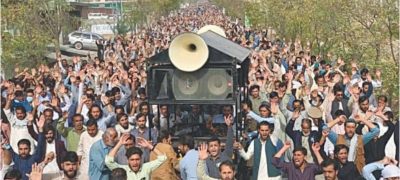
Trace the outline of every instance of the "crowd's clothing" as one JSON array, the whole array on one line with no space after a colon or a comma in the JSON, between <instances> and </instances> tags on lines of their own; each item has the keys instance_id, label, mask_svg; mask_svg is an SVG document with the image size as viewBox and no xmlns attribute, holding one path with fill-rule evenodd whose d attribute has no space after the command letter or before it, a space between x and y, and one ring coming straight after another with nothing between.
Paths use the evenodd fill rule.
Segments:
<instances>
[{"instance_id":1,"label":"crowd's clothing","mask_svg":"<svg viewBox=\"0 0 400 180\"><path fill-rule=\"evenodd\" d=\"M219 154L215 159L210 156L206 159L207 169L208 175L211 177L216 178L220 178L219 169L219 164L225 161L232 161L233 149L233 130L231 126L229 129L228 127L226 145L224 151Z\"/></svg>"},{"instance_id":2,"label":"crowd's clothing","mask_svg":"<svg viewBox=\"0 0 400 180\"><path fill-rule=\"evenodd\" d=\"M11 148L8 150L11 151L12 157L12 159L14 163L14 168L19 170L23 175L28 174L31 172L32 168L32 164L37 163L38 163L43 159L45 150L44 151L45 142L45 138L43 134L41 133L39 133L38 142L38 147L36 151L31 155L26 156L28 157L22 158ZM23 180L27 180L29 179L27 176L23 176Z\"/></svg>"},{"instance_id":3,"label":"crowd's clothing","mask_svg":"<svg viewBox=\"0 0 400 180\"><path fill-rule=\"evenodd\" d=\"M72 151L77 152L80 136L86 131L86 127L83 127L83 131L80 133L77 132L75 128L71 127L65 127L65 120L62 120L60 119L57 124L57 130L60 135L65 138L66 142L66 147L68 151Z\"/></svg>"},{"instance_id":4,"label":"crowd's clothing","mask_svg":"<svg viewBox=\"0 0 400 180\"><path fill-rule=\"evenodd\" d=\"M217 178L213 178L208 175L207 174L205 169L207 168L205 160L199 160L198 163L197 169L196 171L199 178L199 179L204 180L218 180Z\"/></svg>"},{"instance_id":5,"label":"crowd's clothing","mask_svg":"<svg viewBox=\"0 0 400 180\"><path fill-rule=\"evenodd\" d=\"M90 149L89 158L89 179L92 180L108 180L111 173L111 171L106 165L104 160L108 153L111 151L112 147L107 146L104 142L102 138L93 144Z\"/></svg>"},{"instance_id":6,"label":"crowd's clothing","mask_svg":"<svg viewBox=\"0 0 400 180\"><path fill-rule=\"evenodd\" d=\"M337 175L340 180L356 180L360 178L360 172L357 168L354 162L347 162L344 164L340 164L339 170Z\"/></svg>"},{"instance_id":7,"label":"crowd's clothing","mask_svg":"<svg viewBox=\"0 0 400 180\"><path fill-rule=\"evenodd\" d=\"M22 120L17 119L16 115L13 114L10 110L4 109L4 113L5 113L9 122L11 128L10 139L10 144L13 149L18 149L17 143L22 139L27 139L30 141L31 145L31 153L34 152L35 152L35 142L36 142L30 134L27 127L28 121L26 118ZM15 152L18 153L18 152L19 151Z\"/></svg>"},{"instance_id":8,"label":"crowd's clothing","mask_svg":"<svg viewBox=\"0 0 400 180\"><path fill-rule=\"evenodd\" d=\"M182 180L183 179L190 180L196 180L198 179L196 171L197 170L197 166L199 154L198 150L190 149L180 161L179 166L180 171Z\"/></svg>"},{"instance_id":9,"label":"crowd's clothing","mask_svg":"<svg viewBox=\"0 0 400 180\"><path fill-rule=\"evenodd\" d=\"M387 143L389 139L392 135L395 128L393 123L389 121L388 120L387 124L389 127L389 128L385 133L383 136L376 138L373 139L369 142L364 145L365 155L365 160L366 164L368 164L372 162L378 161L384 158L385 156L385 148ZM363 125L359 125L359 126L361 129Z\"/></svg>"},{"instance_id":10,"label":"crowd's clothing","mask_svg":"<svg viewBox=\"0 0 400 180\"><path fill-rule=\"evenodd\" d=\"M77 151L77 155L80 156L81 156L81 164L79 169L80 173L80 178L85 180L89 179L89 173L88 175L89 169L89 161L90 151L91 147L96 141L101 140L103 132L99 130L95 137L91 137L86 130L81 136L79 142Z\"/></svg>"},{"instance_id":11,"label":"crowd's clothing","mask_svg":"<svg viewBox=\"0 0 400 180\"><path fill-rule=\"evenodd\" d=\"M173 148L170 144L162 143L157 143L155 147L156 148L161 152L165 154L166 158L165 162L161 164L158 168L154 169L151 174L151 179L153 180L174 179L179 179L176 173L175 174L175 169L179 170L179 162L177 158L177 156ZM158 157L155 152L151 152L150 155L150 161L153 161L158 159Z\"/></svg>"},{"instance_id":12,"label":"crowd's clothing","mask_svg":"<svg viewBox=\"0 0 400 180\"><path fill-rule=\"evenodd\" d=\"M314 180L316 174L320 174L322 173L322 169L321 166L311 163L307 163L302 173L301 170L295 166L293 162L284 162L280 159L275 157L272 160L272 164L283 172L288 174L288 180L297 180L301 179Z\"/></svg>"},{"instance_id":13,"label":"crowd's clothing","mask_svg":"<svg viewBox=\"0 0 400 180\"><path fill-rule=\"evenodd\" d=\"M107 167L107 171L112 170L116 168L122 168L126 171L127 175L127 179L131 179L133 180L138 179L138 180L142 179L146 179L146 180L150 179L150 173L153 171L163 163L167 160L167 156L164 155L158 156L156 160L151 161L147 163L142 164L142 166L136 174L134 171L132 171L130 167L126 165L121 165L115 162L113 157L107 156L105 157L105 163L108 168ZM104 166L103 164L104 160L102 163L101 161L102 166ZM103 179L105 178L100 178Z\"/></svg>"}]
</instances>

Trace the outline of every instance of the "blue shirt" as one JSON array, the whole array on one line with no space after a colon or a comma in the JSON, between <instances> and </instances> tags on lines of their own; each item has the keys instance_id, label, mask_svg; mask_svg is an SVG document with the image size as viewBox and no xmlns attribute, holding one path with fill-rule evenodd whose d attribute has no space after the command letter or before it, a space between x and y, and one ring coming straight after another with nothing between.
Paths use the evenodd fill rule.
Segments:
<instances>
[{"instance_id":1,"label":"blue shirt","mask_svg":"<svg viewBox=\"0 0 400 180\"><path fill-rule=\"evenodd\" d=\"M33 152L33 155L29 155L25 158L20 157L19 155L14 152L12 148L9 149L12 155L12 157L14 164L13 168L19 170L21 173L23 178L21 179L26 180L30 179L24 174L30 174L32 170L32 164L41 162L44 156L44 147L46 146L45 142L45 138L43 134L44 133L39 133L38 140L38 145L36 150L34 154Z\"/></svg>"},{"instance_id":2,"label":"blue shirt","mask_svg":"<svg viewBox=\"0 0 400 180\"><path fill-rule=\"evenodd\" d=\"M105 145L102 138L100 140L96 142L92 145L90 149L89 166L89 172L90 180L108 180L111 173L110 169L105 165L105 158L111 149L111 148Z\"/></svg>"},{"instance_id":3,"label":"blue shirt","mask_svg":"<svg viewBox=\"0 0 400 180\"><path fill-rule=\"evenodd\" d=\"M364 145L368 143L371 140L377 135L378 135L380 131L378 127L374 127L376 128L373 128L367 133L363 135L362 136L363 143ZM330 131L328 135L328 139L334 144L336 144L338 135L332 131ZM350 138L345 134L345 138L348 139ZM324 125L323 129L327 129L325 128L328 126Z\"/></svg>"},{"instance_id":4,"label":"blue shirt","mask_svg":"<svg viewBox=\"0 0 400 180\"><path fill-rule=\"evenodd\" d=\"M199 152L193 149L188 151L180 162L179 164L180 168L181 178L185 180L197 180L197 171L196 173L199 156Z\"/></svg>"}]
</instances>

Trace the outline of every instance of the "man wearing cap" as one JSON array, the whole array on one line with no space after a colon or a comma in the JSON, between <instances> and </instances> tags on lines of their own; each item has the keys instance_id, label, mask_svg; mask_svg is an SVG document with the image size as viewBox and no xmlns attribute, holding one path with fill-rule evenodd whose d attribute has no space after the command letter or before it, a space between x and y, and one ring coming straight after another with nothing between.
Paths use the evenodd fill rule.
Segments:
<instances>
[{"instance_id":1,"label":"man wearing cap","mask_svg":"<svg viewBox=\"0 0 400 180\"><path fill-rule=\"evenodd\" d=\"M319 141L321 137L322 132L323 120L321 119L322 115L321 111L318 108L312 107L308 113L308 114L310 118L305 118L301 120L301 130L293 130L296 119L296 117L290 119L287 126L286 127L285 131L288 135L293 141L295 149L297 147L298 147L302 146L306 148L308 152L312 152L307 154L306 159L309 162L317 162L317 160L313 152L311 149L312 144ZM318 130L312 130L312 123L315 119L319 122L315 123L318 124ZM324 154L326 153L321 153Z\"/></svg>"},{"instance_id":2,"label":"man wearing cap","mask_svg":"<svg viewBox=\"0 0 400 180\"><path fill-rule=\"evenodd\" d=\"M354 161L360 173L362 170L363 166L365 166L364 149L364 145L373 139L380 132L379 128L366 119L361 117L357 116L355 120L350 118L349 120L345 122L345 135L339 135L332 131L329 131L328 139L334 144L338 145L339 144L343 144L349 147L348 160L350 161ZM356 119L357 121L365 124L370 130L369 132L363 135L355 135L356 124L357 126ZM336 119L328 123L327 126L329 129L339 122L338 121L343 119ZM324 125L324 129L327 128Z\"/></svg>"}]
</instances>

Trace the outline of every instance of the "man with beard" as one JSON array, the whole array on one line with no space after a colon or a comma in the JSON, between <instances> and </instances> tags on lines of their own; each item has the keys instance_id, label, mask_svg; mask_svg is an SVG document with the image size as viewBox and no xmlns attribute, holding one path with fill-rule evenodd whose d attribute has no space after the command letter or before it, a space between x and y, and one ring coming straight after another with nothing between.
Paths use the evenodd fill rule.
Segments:
<instances>
[{"instance_id":1,"label":"man with beard","mask_svg":"<svg viewBox=\"0 0 400 180\"><path fill-rule=\"evenodd\" d=\"M220 173L218 170L220 164L225 161L232 161L233 147L233 129L232 127L233 123L233 119L231 114L227 115L229 116L224 116L224 119L226 124L228 128L227 133L227 137L226 144L225 148L223 152L221 152L221 143L219 138L218 140L218 137L211 138L208 142L208 149L210 153L210 157L206 158L206 162L208 173L209 176L215 178L220 178Z\"/></svg>"},{"instance_id":2,"label":"man with beard","mask_svg":"<svg viewBox=\"0 0 400 180\"><path fill-rule=\"evenodd\" d=\"M273 179L281 179L281 172L276 168L272 164L273 157L278 150L282 147L282 142L275 137L270 135L271 131L271 124L265 121L263 121L258 124L258 129L259 137L253 140L250 144L248 148L247 152L244 151L240 143L235 143L235 147L239 150L240 156L246 160L250 159L250 157L254 156L253 165L252 179L257 180L266 179L264 178Z\"/></svg>"},{"instance_id":3,"label":"man with beard","mask_svg":"<svg viewBox=\"0 0 400 180\"><path fill-rule=\"evenodd\" d=\"M354 180L361 179L360 172L357 168L354 162L350 161L348 161L348 157L349 149L346 145L340 144L339 144L335 146L334 155L335 159L339 165L338 178L342 180Z\"/></svg>"},{"instance_id":4,"label":"man with beard","mask_svg":"<svg viewBox=\"0 0 400 180\"><path fill-rule=\"evenodd\" d=\"M2 147L5 151L4 150L4 155L9 157L11 156L14 163L13 167L21 172L21 174L28 174L31 172L32 164L40 162L43 158L44 154L45 138L43 133L44 119L43 117L38 123L37 122L38 126L39 133L37 150L31 155L30 156L31 148L31 142L27 139L22 139L18 141L18 154L14 152L14 151L9 144L4 144L6 143L2 142ZM27 176L23 176L23 180L27 180L28 178Z\"/></svg>"},{"instance_id":5,"label":"man with beard","mask_svg":"<svg viewBox=\"0 0 400 180\"><path fill-rule=\"evenodd\" d=\"M67 151L69 152L66 152L64 157L63 157L61 165L63 170L56 173L50 174L43 174L42 179L45 180L77 180L78 170L79 166L78 157L76 153L71 151ZM32 169L33 168L32 172L39 172L41 171L37 169L41 167L34 167L33 165ZM33 180L34 180L32 177L30 178Z\"/></svg>"},{"instance_id":6,"label":"man with beard","mask_svg":"<svg viewBox=\"0 0 400 180\"><path fill-rule=\"evenodd\" d=\"M321 174L322 170L320 164L322 163L323 159L320 153L319 154L320 147L319 143L315 143L312 145L312 149L317 159L319 164L310 163L306 161L307 152L306 148L301 146L297 147L293 150L293 157L292 162L285 162L280 159L285 152L291 147L290 141L287 141L283 147L280 150L274 157L272 164L283 172L288 174L288 180L314 180L316 174Z\"/></svg>"},{"instance_id":7,"label":"man with beard","mask_svg":"<svg viewBox=\"0 0 400 180\"><path fill-rule=\"evenodd\" d=\"M336 145L341 144L346 145L349 149L348 156L348 160L355 163L359 172L361 172L363 167L365 166L364 145L371 141L374 137L378 135L381 130L371 122L367 120L370 115L366 115L368 117L362 118L357 115L356 120L361 123L364 123L370 130L369 132L363 135L358 135L355 133L357 122L352 119L347 120L349 121L344 122L345 126L345 135L339 135L330 130L328 137L331 142ZM344 119L336 119L328 123L328 128L331 128L341 120Z\"/></svg>"},{"instance_id":8,"label":"man with beard","mask_svg":"<svg viewBox=\"0 0 400 180\"><path fill-rule=\"evenodd\" d=\"M197 167L197 173L200 180L218 180L215 178L213 178L206 174L205 169L206 164L206 160L208 157L207 146L206 144L202 144L199 149L199 161ZM221 180L234 180L235 174L235 169L234 165L231 161L227 160L225 161L223 161L219 166L219 175Z\"/></svg>"},{"instance_id":9,"label":"man with beard","mask_svg":"<svg viewBox=\"0 0 400 180\"><path fill-rule=\"evenodd\" d=\"M108 180L111 173L111 170L105 165L105 161L104 160L106 156L116 144L118 141L118 136L117 131L113 128L107 128L103 135L102 134L102 139L99 140L92 145L90 149L89 158L89 174L90 180Z\"/></svg>"},{"instance_id":10,"label":"man with beard","mask_svg":"<svg viewBox=\"0 0 400 180\"><path fill-rule=\"evenodd\" d=\"M89 119L94 120L96 121L99 129L103 131L105 131L110 124L111 124L114 114L113 112L106 115L104 115L104 113L100 106L94 104L90 109L88 113L89 113L88 115Z\"/></svg>"},{"instance_id":11,"label":"man with beard","mask_svg":"<svg viewBox=\"0 0 400 180\"><path fill-rule=\"evenodd\" d=\"M86 128L83 124L84 118L81 114L76 114L72 116L73 127L65 127L65 122L67 121L68 113L64 113L62 118L58 121L57 126L57 130L60 135L65 138L67 146L66 147L68 151L72 151L76 152L78 148L78 145L80 137L86 130Z\"/></svg>"},{"instance_id":12,"label":"man with beard","mask_svg":"<svg viewBox=\"0 0 400 180\"><path fill-rule=\"evenodd\" d=\"M137 147L132 147L128 149L126 153L126 157L128 160L128 165L121 165L115 162L114 158L120 147L128 142L129 135L124 133L116 145L105 158L105 163L109 169L124 168L127 173L128 179L150 179L150 173L160 166L164 162L167 160L166 155L159 151L157 147L152 145L150 142L142 138L138 138L138 143L142 148L146 148L153 152L157 154L157 159L143 164L141 163L141 159L142 151Z\"/></svg>"},{"instance_id":13,"label":"man with beard","mask_svg":"<svg viewBox=\"0 0 400 180\"><path fill-rule=\"evenodd\" d=\"M180 136L178 148L181 153L182 153L183 157L180 161L179 166L181 175L181 179L190 180L198 180L196 170L197 168L198 156L199 158L198 151L194 149L194 141L193 137L189 135Z\"/></svg>"},{"instance_id":14,"label":"man with beard","mask_svg":"<svg viewBox=\"0 0 400 180\"><path fill-rule=\"evenodd\" d=\"M325 180L338 180L338 176L337 178L338 173L338 169L339 169L338 165L334 160L330 159L325 159L321 164L323 172L323 174L325 178Z\"/></svg>"},{"instance_id":15,"label":"man with beard","mask_svg":"<svg viewBox=\"0 0 400 180\"><path fill-rule=\"evenodd\" d=\"M133 129L131 133L133 136L137 138L140 137L153 142L153 144L155 144L157 139L158 133L155 128L152 128L151 131L151 137L149 136L150 132L150 128L146 127L146 114L140 113L136 115L136 124L137 128ZM143 157L144 162L146 162L149 160L149 156L150 152L148 150L144 149L142 149L143 153L142 159ZM136 141L136 145L138 145L137 143Z\"/></svg>"}]
</instances>

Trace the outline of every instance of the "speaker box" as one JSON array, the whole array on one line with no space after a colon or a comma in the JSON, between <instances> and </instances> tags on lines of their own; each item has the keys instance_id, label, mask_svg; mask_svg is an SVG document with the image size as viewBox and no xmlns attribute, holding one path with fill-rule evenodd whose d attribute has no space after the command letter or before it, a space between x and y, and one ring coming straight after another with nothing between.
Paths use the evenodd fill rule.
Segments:
<instances>
[{"instance_id":1,"label":"speaker box","mask_svg":"<svg viewBox=\"0 0 400 180\"><path fill-rule=\"evenodd\" d=\"M232 75L232 70L225 68L203 68L194 72L185 72L177 69L159 68L151 69L151 83L148 90L149 94L149 100L160 101L172 101L170 100L179 101L218 101L233 100L234 81Z\"/></svg>"}]
</instances>

